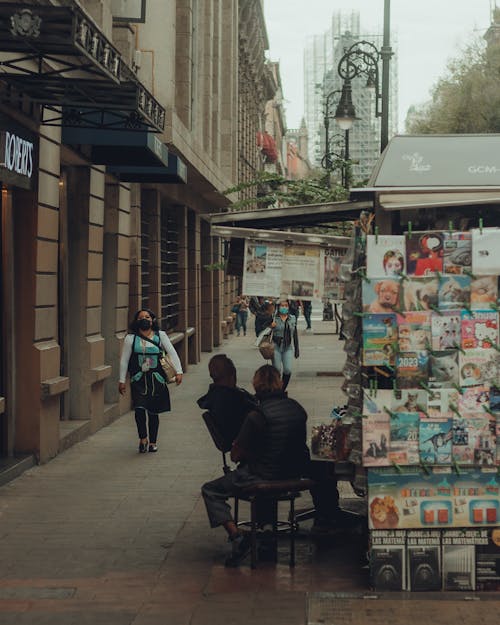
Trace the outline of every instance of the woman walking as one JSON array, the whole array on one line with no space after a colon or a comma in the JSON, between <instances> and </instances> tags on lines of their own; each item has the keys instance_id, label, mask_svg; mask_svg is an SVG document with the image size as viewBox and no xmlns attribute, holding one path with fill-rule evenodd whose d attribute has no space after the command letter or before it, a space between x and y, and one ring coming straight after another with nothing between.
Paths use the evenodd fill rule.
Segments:
<instances>
[{"instance_id":1,"label":"woman walking","mask_svg":"<svg viewBox=\"0 0 500 625\"><path fill-rule=\"evenodd\" d=\"M139 439L139 453L158 452L157 439L159 424L159 413L171 411L170 398L165 375L160 363L161 356L164 350L170 356L176 371L176 385L181 384L183 373L181 363L176 351L166 333L160 330L154 313L148 309L141 309L136 313L130 326L130 332L125 338L120 362L119 393L124 395L126 387L125 382L128 371L130 377L132 400Z\"/></svg>"},{"instance_id":2,"label":"woman walking","mask_svg":"<svg viewBox=\"0 0 500 625\"><path fill-rule=\"evenodd\" d=\"M278 313L271 324L273 331L273 341L275 345L272 363L275 368L282 373L282 378L283 390L286 389L291 378L293 357L299 358L299 348L297 328L297 320L295 316L289 312L289 300L280 300L278 307Z\"/></svg>"}]
</instances>

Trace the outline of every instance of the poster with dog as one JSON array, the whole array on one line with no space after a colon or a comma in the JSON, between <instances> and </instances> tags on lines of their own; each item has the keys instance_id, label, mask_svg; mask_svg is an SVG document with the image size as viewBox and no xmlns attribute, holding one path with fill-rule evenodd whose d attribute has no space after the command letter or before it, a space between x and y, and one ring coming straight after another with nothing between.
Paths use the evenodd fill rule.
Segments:
<instances>
[{"instance_id":1,"label":"poster with dog","mask_svg":"<svg viewBox=\"0 0 500 625\"><path fill-rule=\"evenodd\" d=\"M432 340L431 342L433 350L444 350L456 347L461 344L461 311L457 309L440 312L433 312L431 315L431 332Z\"/></svg>"},{"instance_id":2,"label":"poster with dog","mask_svg":"<svg viewBox=\"0 0 500 625\"><path fill-rule=\"evenodd\" d=\"M403 352L412 351L419 351L428 349L431 344L431 312L427 311L411 311L397 315L398 333L398 338L399 350Z\"/></svg>"},{"instance_id":3,"label":"poster with dog","mask_svg":"<svg viewBox=\"0 0 500 625\"><path fill-rule=\"evenodd\" d=\"M471 281L470 307L474 309L485 309L496 306L498 295L498 276L483 276L481 277L475 276Z\"/></svg>"},{"instance_id":4,"label":"poster with dog","mask_svg":"<svg viewBox=\"0 0 500 625\"><path fill-rule=\"evenodd\" d=\"M492 228L472 229L472 274L479 276L486 276L500 273L499 269L500 265L500 228L490 227Z\"/></svg>"},{"instance_id":5,"label":"poster with dog","mask_svg":"<svg viewBox=\"0 0 500 625\"><path fill-rule=\"evenodd\" d=\"M471 311L461 311L461 324L462 348L467 349L482 348L487 349L497 345L499 341L498 322L498 313L493 311L486 311L475 310Z\"/></svg>"},{"instance_id":6,"label":"poster with dog","mask_svg":"<svg viewBox=\"0 0 500 625\"><path fill-rule=\"evenodd\" d=\"M394 313L382 314L375 313L365 315L362 320L363 334L363 364L367 366L374 365L394 365L395 354L397 350L398 336L396 317Z\"/></svg>"},{"instance_id":7,"label":"poster with dog","mask_svg":"<svg viewBox=\"0 0 500 625\"><path fill-rule=\"evenodd\" d=\"M444 236L443 232L419 233L406 234L407 275L412 276L428 276L435 275L443 272L443 246Z\"/></svg>"},{"instance_id":8,"label":"poster with dog","mask_svg":"<svg viewBox=\"0 0 500 625\"><path fill-rule=\"evenodd\" d=\"M438 299L439 281L437 277L424 278L414 278L404 281L403 288L403 311L429 311L438 307Z\"/></svg>"},{"instance_id":9,"label":"poster with dog","mask_svg":"<svg viewBox=\"0 0 500 625\"><path fill-rule=\"evenodd\" d=\"M443 244L443 270L445 274L463 274L471 271L472 255L472 236L470 232L445 232Z\"/></svg>"},{"instance_id":10,"label":"poster with dog","mask_svg":"<svg viewBox=\"0 0 500 625\"><path fill-rule=\"evenodd\" d=\"M402 235L367 235L367 276L370 278L397 277L405 273L406 257L405 237Z\"/></svg>"},{"instance_id":11,"label":"poster with dog","mask_svg":"<svg viewBox=\"0 0 500 625\"><path fill-rule=\"evenodd\" d=\"M438 296L438 305L440 310L451 310L465 306L469 306L470 302L471 286L471 278L467 275L445 276L443 275L439 281Z\"/></svg>"},{"instance_id":12,"label":"poster with dog","mask_svg":"<svg viewBox=\"0 0 500 625\"><path fill-rule=\"evenodd\" d=\"M399 279L371 279L363 282L362 290L363 310L369 313L385 313L394 312L400 308L400 302L401 284Z\"/></svg>"}]
</instances>

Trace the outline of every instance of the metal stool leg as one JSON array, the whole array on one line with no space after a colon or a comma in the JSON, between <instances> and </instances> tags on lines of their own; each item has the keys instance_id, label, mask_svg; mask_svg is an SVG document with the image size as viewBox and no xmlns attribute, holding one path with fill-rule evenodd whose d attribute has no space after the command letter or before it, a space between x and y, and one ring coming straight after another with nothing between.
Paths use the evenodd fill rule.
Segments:
<instances>
[{"instance_id":1,"label":"metal stool leg","mask_svg":"<svg viewBox=\"0 0 500 625\"><path fill-rule=\"evenodd\" d=\"M256 546L257 538L257 497L252 497L250 501L251 505L251 566L252 570L256 568L257 558L257 544Z\"/></svg>"},{"instance_id":2,"label":"metal stool leg","mask_svg":"<svg viewBox=\"0 0 500 625\"><path fill-rule=\"evenodd\" d=\"M292 495L290 501L290 567L295 567L295 531L296 526L295 511L295 497L296 496Z\"/></svg>"},{"instance_id":3,"label":"metal stool leg","mask_svg":"<svg viewBox=\"0 0 500 625\"><path fill-rule=\"evenodd\" d=\"M238 496L235 496L234 499L234 521L236 525L238 525L239 507L239 500Z\"/></svg>"}]
</instances>

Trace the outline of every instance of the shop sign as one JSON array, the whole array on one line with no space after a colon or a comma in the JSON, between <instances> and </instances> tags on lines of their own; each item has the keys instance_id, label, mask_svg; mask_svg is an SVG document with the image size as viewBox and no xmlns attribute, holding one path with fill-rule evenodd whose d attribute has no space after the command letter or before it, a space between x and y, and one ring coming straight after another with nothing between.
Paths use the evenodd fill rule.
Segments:
<instances>
[{"instance_id":1,"label":"shop sign","mask_svg":"<svg viewBox=\"0 0 500 625\"><path fill-rule=\"evenodd\" d=\"M35 145L32 139L20 130L13 127L9 129L0 131L0 181L30 190L34 171L35 153Z\"/></svg>"}]
</instances>

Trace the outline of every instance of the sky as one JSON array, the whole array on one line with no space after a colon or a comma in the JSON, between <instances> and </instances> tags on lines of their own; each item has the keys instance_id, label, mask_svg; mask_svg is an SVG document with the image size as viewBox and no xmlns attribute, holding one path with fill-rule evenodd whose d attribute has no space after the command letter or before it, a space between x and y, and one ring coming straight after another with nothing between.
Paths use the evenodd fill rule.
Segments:
<instances>
[{"instance_id":1,"label":"sky","mask_svg":"<svg viewBox=\"0 0 500 625\"><path fill-rule=\"evenodd\" d=\"M490 23L491 0L391 0L391 31L397 35L398 44L399 100L399 131L404 132L404 120L409 106L429 100L432 87L441 76L445 75L448 61L460 55L460 50L475 37L483 36ZM332 13L340 10L348 12L359 10L362 32L383 34L384 0L264 0L264 9L269 41L269 58L273 61L279 61L285 102L287 128L298 128L304 112L303 53L307 37L325 32L329 27Z\"/></svg>"}]
</instances>

